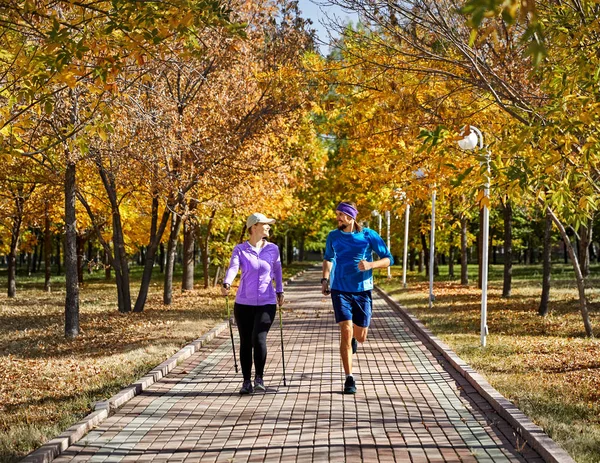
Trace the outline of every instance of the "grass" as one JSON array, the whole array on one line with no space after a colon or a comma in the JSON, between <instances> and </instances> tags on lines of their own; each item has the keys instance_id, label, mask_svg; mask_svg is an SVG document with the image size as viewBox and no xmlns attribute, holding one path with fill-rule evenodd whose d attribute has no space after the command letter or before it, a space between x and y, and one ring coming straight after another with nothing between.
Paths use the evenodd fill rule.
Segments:
<instances>
[{"instance_id":1,"label":"grass","mask_svg":"<svg viewBox=\"0 0 600 463\"><path fill-rule=\"evenodd\" d=\"M383 272L375 277L378 284L415 315L437 336L450 346L460 357L481 373L499 392L512 401L557 442L579 463L596 463L600 461L600 339L586 338L577 298L577 293L571 267L556 263L553 268L549 315L541 318L537 313L541 291L541 266L514 266L512 294L508 299L502 297L502 266L491 266L489 274L488 309L489 334L486 348L481 348L479 334L481 291L476 288L477 270L475 266L469 268L471 286L464 287L444 273L448 268L440 267L441 274L434 283L435 302L433 308L428 307L428 283L422 274L409 273L406 290L401 287L401 268L394 267L389 281ZM591 278L588 291L590 316L593 328L600 334L600 279ZM592 267L592 276L600 275L600 268Z\"/></svg>"},{"instance_id":2,"label":"grass","mask_svg":"<svg viewBox=\"0 0 600 463\"><path fill-rule=\"evenodd\" d=\"M105 281L102 272L85 276L85 282L80 294L80 336L73 340L64 339L64 277L53 277L53 293L43 293L43 276L17 276L17 298L8 299L5 294L0 297L0 462L14 462L60 433L91 412L96 401L107 399L225 319L225 307L219 288L199 289L184 293L177 291L180 284L180 272L175 275L173 303L169 306L162 305L162 276L156 271L144 312L122 314L117 311L115 281ZM132 267L132 298L136 297L141 273L141 268ZM295 264L284 268L284 278L290 277L308 264ZM0 272L0 281L6 281L6 269ZM196 286L202 281L198 275Z\"/></svg>"}]
</instances>

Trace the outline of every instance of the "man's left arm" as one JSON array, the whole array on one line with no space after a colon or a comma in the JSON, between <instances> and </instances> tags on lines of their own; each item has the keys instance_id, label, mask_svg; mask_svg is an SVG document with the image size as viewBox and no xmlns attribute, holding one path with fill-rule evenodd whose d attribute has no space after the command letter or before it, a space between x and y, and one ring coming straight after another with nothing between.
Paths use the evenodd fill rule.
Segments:
<instances>
[{"instance_id":1,"label":"man's left arm","mask_svg":"<svg viewBox=\"0 0 600 463\"><path fill-rule=\"evenodd\" d=\"M361 261L358 266L359 270L363 271L381 268L387 268L393 264L393 258L389 250L380 236L374 230L369 230L368 239L373 251L377 254L380 259L373 262L369 262L365 260Z\"/></svg>"}]
</instances>

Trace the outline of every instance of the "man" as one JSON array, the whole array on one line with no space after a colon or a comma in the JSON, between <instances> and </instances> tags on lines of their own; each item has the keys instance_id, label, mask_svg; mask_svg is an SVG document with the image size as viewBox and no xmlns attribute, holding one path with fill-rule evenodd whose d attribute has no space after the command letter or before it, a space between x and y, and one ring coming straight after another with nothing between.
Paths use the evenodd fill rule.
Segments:
<instances>
[{"instance_id":1,"label":"man","mask_svg":"<svg viewBox=\"0 0 600 463\"><path fill-rule=\"evenodd\" d=\"M361 227L356 220L358 212L354 203L342 202L336 208L337 229L330 232L327 238L323 264L322 293L326 295L331 294L336 321L340 329L341 338L340 345L340 352L343 366L346 376L344 387L344 394L356 394L356 384L352 372L352 355L358 349L358 342L363 343L366 339L372 311L372 300L371 291L373 287L372 269L389 267L394 261L381 237L373 230ZM372 252L376 253L380 259L372 262ZM330 277L333 266L333 273L330 287Z\"/></svg>"}]
</instances>

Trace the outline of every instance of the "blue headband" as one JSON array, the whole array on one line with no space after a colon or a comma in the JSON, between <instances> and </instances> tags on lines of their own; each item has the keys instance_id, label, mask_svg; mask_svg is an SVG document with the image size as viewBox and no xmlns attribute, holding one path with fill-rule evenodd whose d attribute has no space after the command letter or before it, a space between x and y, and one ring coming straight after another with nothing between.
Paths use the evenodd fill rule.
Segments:
<instances>
[{"instance_id":1,"label":"blue headband","mask_svg":"<svg viewBox=\"0 0 600 463\"><path fill-rule=\"evenodd\" d=\"M336 211L339 211L349 216L354 220L356 219L358 212L356 208L355 208L351 205L345 202L340 202L336 208Z\"/></svg>"}]
</instances>

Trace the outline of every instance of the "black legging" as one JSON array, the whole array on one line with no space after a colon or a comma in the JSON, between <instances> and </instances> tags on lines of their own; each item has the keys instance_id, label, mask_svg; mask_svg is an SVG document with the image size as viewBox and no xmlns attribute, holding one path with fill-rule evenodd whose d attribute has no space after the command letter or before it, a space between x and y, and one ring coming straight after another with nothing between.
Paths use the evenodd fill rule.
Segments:
<instances>
[{"instance_id":1,"label":"black legging","mask_svg":"<svg viewBox=\"0 0 600 463\"><path fill-rule=\"evenodd\" d=\"M244 380L250 380L252 367L252 349L254 348L255 377L262 378L266 361L267 352L266 337L275 317L276 309L276 304L257 306L246 305L234 303L234 314L240 337L240 361Z\"/></svg>"}]
</instances>

